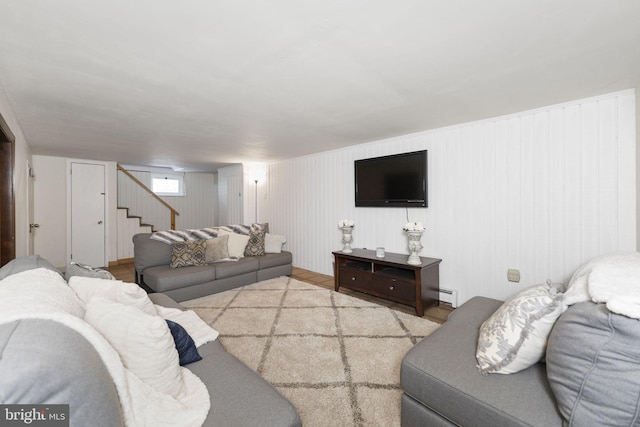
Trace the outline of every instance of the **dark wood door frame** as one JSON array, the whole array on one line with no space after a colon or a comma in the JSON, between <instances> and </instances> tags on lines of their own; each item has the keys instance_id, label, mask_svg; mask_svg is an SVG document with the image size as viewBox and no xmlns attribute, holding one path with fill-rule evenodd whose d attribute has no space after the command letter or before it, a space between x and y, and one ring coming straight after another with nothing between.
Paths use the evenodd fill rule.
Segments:
<instances>
[{"instance_id":1,"label":"dark wood door frame","mask_svg":"<svg viewBox=\"0 0 640 427\"><path fill-rule=\"evenodd\" d=\"M0 116L0 266L4 265L11 260L15 258L15 208L14 185L15 155L15 137L1 114Z\"/></svg>"}]
</instances>

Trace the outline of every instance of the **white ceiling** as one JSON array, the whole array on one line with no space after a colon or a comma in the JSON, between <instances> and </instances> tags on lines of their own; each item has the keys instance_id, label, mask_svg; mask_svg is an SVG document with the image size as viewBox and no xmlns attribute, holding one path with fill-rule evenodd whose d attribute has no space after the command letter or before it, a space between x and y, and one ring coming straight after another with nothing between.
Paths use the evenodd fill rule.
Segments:
<instances>
[{"instance_id":1,"label":"white ceiling","mask_svg":"<svg viewBox=\"0 0 640 427\"><path fill-rule=\"evenodd\" d=\"M118 161L124 163L211 171L222 164L246 161L269 162L444 126L533 108L632 87L640 87L640 1L636 0L248 0L103 0L0 0L0 83L34 154Z\"/></svg>"}]
</instances>

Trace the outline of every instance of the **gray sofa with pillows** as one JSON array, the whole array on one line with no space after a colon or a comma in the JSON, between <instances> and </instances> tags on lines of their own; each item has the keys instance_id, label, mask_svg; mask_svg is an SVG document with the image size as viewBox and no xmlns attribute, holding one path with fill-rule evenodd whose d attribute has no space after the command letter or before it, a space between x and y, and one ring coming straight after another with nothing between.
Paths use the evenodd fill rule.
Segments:
<instances>
[{"instance_id":1,"label":"gray sofa with pillows","mask_svg":"<svg viewBox=\"0 0 640 427\"><path fill-rule=\"evenodd\" d=\"M124 418L118 393L112 378L96 349L78 332L56 321L43 319L23 319L5 323L0 322L0 377L2 381L0 388L0 403L29 405L44 404L68 404L70 408L69 420L71 426L124 426ZM232 355L226 352L219 340L206 343L197 349L202 359L185 366L205 383L212 404L203 426L301 426L301 421L294 407L273 387ZM57 272L49 263L36 255L12 261L0 270L0 279L35 268L47 268ZM179 304L163 294L154 294L149 296L155 304L167 307L181 308Z\"/></svg>"},{"instance_id":2,"label":"gray sofa with pillows","mask_svg":"<svg viewBox=\"0 0 640 427\"><path fill-rule=\"evenodd\" d=\"M635 263L636 275L640 273L640 254L633 254L616 267L611 267L611 256L581 267L572 278L565 293L551 294L546 305L530 301L514 309L515 297L505 302L483 297L474 297L453 312L447 322L411 349L403 359L401 367L401 386L404 392L401 405L402 426L640 426L640 307L640 277L630 279L626 301L637 305L625 315L610 311L616 308L593 291L591 284L596 278L607 288L622 292L615 282L628 270L629 260ZM517 360L525 345L537 332L535 328L546 316L541 353L526 364L510 370L504 368L522 362ZM499 314L518 319L518 310L534 313L524 322L514 321L503 330L491 322ZM491 344L479 340L488 340L486 332L498 338L498 350L495 357L484 360L479 356ZM514 347L508 346L506 338L512 330L521 331ZM580 287L584 297L575 297ZM486 361L496 365L487 368ZM592 297L586 295L587 288Z\"/></svg>"},{"instance_id":3,"label":"gray sofa with pillows","mask_svg":"<svg viewBox=\"0 0 640 427\"><path fill-rule=\"evenodd\" d=\"M283 237L268 234L265 230L254 233L250 226L229 226L207 229L211 234L194 241L180 242L162 241L154 239L150 233L134 234L134 261L137 283L150 292L162 292L179 302L196 298L277 277L291 275L292 271L292 254L281 249L285 241ZM197 261L198 256L184 256L183 248L188 245L195 246L204 245L204 259ZM202 246L191 251L202 253ZM220 229L224 230L225 235L217 235Z\"/></svg>"}]
</instances>

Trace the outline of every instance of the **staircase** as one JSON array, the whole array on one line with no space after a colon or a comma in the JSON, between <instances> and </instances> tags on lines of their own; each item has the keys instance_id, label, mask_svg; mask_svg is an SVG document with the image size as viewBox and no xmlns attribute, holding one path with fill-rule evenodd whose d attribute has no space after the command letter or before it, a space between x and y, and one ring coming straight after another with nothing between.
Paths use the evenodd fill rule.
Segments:
<instances>
[{"instance_id":1,"label":"staircase","mask_svg":"<svg viewBox=\"0 0 640 427\"><path fill-rule=\"evenodd\" d=\"M175 228L175 219L179 213L172 207L159 197L146 185L128 171L118 164L118 189L117 230L118 263L132 261L134 256L132 237L136 234L154 232L154 225L143 223L143 218L136 213L141 212L146 217L149 212L162 214L160 219L157 215L150 215L150 219L154 221L159 220L160 229ZM134 185L123 185L131 191L130 198L125 197L124 204L121 198L121 185L126 182ZM133 205L129 204L126 200L132 201ZM129 213L131 208L134 214ZM132 208L121 205L133 206Z\"/></svg>"},{"instance_id":2,"label":"staircase","mask_svg":"<svg viewBox=\"0 0 640 427\"><path fill-rule=\"evenodd\" d=\"M134 256L132 238L135 234L142 233L151 233L155 231L152 224L142 224L141 217L133 215L129 215L129 208L123 207L118 207L117 212L117 218L118 240L118 261L121 262L133 260Z\"/></svg>"}]
</instances>

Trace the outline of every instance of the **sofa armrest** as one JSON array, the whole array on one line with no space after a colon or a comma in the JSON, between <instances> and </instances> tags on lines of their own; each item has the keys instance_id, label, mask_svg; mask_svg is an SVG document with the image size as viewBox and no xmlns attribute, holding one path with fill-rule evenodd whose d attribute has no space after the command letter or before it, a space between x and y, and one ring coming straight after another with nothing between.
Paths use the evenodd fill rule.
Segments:
<instances>
[{"instance_id":1,"label":"sofa armrest","mask_svg":"<svg viewBox=\"0 0 640 427\"><path fill-rule=\"evenodd\" d=\"M0 390L0 401L4 404L69 404L72 425L85 425L111 427L120 427L124 425L118 394L112 378L97 351L82 335L61 323L49 320L37 319L24 319L0 325L0 346L2 353L0 360L0 376L2 383Z\"/></svg>"},{"instance_id":2,"label":"sofa armrest","mask_svg":"<svg viewBox=\"0 0 640 427\"><path fill-rule=\"evenodd\" d=\"M136 277L141 276L146 268L162 265L168 265L171 263L172 249L171 245L156 240L150 239L151 233L140 233L133 236L134 252L134 264L136 272Z\"/></svg>"},{"instance_id":3,"label":"sofa armrest","mask_svg":"<svg viewBox=\"0 0 640 427\"><path fill-rule=\"evenodd\" d=\"M179 309L184 311L185 309L184 307L167 295L163 293L150 293L148 295L151 301L155 304L168 308L174 308Z\"/></svg>"}]
</instances>

